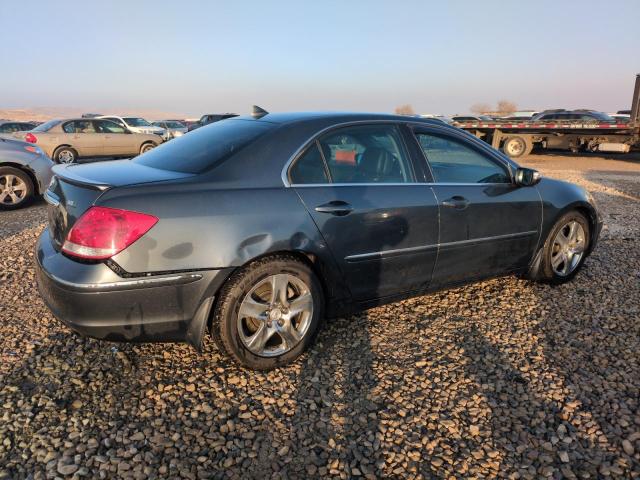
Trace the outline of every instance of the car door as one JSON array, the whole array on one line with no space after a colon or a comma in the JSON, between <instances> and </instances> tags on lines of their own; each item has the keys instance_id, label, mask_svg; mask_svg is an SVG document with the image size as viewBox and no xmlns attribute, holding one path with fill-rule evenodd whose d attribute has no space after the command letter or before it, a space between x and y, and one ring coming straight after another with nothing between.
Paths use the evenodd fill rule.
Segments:
<instances>
[{"instance_id":1,"label":"car door","mask_svg":"<svg viewBox=\"0 0 640 480\"><path fill-rule=\"evenodd\" d=\"M92 120L76 120L62 124L62 129L65 133L63 143L67 143L77 151L79 156L86 157L101 155L103 143L103 138L96 130Z\"/></svg>"},{"instance_id":2,"label":"car door","mask_svg":"<svg viewBox=\"0 0 640 480\"><path fill-rule=\"evenodd\" d=\"M94 122L96 129L102 137L103 145L101 155L110 156L118 156L131 154L132 147L132 143L130 138L132 135L126 133L126 129L116 122L109 120L94 120Z\"/></svg>"},{"instance_id":3,"label":"car door","mask_svg":"<svg viewBox=\"0 0 640 480\"><path fill-rule=\"evenodd\" d=\"M344 126L326 133L311 143L293 163L288 172L288 178L315 222L338 264L355 300L362 302L426 289L430 281L437 254L438 224L438 208L434 194L424 182L418 183L411 158L408 154L398 124L380 124Z\"/></svg>"},{"instance_id":4,"label":"car door","mask_svg":"<svg viewBox=\"0 0 640 480\"><path fill-rule=\"evenodd\" d=\"M449 132L439 129L421 127L414 129L416 138L428 162L434 181L432 186L439 205L440 229L438 256L432 280L434 288L525 268L530 261L539 238L542 219L542 203L536 187L519 187L513 182L510 165L474 138L464 133Z\"/></svg>"}]
</instances>

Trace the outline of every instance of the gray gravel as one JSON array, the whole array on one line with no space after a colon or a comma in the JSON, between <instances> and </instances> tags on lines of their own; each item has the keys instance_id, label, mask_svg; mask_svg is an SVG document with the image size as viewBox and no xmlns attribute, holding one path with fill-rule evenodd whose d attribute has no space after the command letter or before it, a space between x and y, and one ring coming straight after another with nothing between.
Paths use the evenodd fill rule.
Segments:
<instances>
[{"instance_id":1,"label":"gray gravel","mask_svg":"<svg viewBox=\"0 0 640 480\"><path fill-rule=\"evenodd\" d=\"M593 192L607 221L600 246L573 283L554 288L507 277L409 300L330 322L311 352L292 366L266 374L239 370L209 344L202 356L183 345L117 345L75 337L53 319L35 293L32 246L46 219L42 203L18 212L0 214L0 478L311 478L315 477L414 478L506 477L513 478L640 478L640 162L532 156L525 162L551 175L581 183Z\"/></svg>"}]
</instances>

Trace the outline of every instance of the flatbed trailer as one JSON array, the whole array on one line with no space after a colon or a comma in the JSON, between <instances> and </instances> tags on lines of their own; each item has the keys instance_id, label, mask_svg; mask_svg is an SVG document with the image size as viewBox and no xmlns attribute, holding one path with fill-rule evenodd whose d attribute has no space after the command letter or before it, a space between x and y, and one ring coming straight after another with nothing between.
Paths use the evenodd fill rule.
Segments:
<instances>
[{"instance_id":1,"label":"flatbed trailer","mask_svg":"<svg viewBox=\"0 0 640 480\"><path fill-rule=\"evenodd\" d=\"M640 75L636 75L630 120L629 123L618 122L578 121L476 121L454 122L453 125L464 130L489 143L495 148L500 149L509 156L515 158L529 154L533 148L569 150L575 152L581 151L626 153L633 148L640 148Z\"/></svg>"}]
</instances>

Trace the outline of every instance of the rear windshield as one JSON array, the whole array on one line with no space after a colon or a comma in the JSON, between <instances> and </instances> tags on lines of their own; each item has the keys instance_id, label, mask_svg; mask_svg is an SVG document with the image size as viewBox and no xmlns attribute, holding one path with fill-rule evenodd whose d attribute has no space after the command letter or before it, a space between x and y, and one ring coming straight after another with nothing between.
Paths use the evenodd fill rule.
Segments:
<instances>
[{"instance_id":1,"label":"rear windshield","mask_svg":"<svg viewBox=\"0 0 640 480\"><path fill-rule=\"evenodd\" d=\"M193 131L188 134L170 141L134 159L136 163L155 168L186 173L201 173L221 162L250 144L273 128L273 124L251 120L230 120L223 122L217 122Z\"/></svg>"},{"instance_id":2,"label":"rear windshield","mask_svg":"<svg viewBox=\"0 0 640 480\"><path fill-rule=\"evenodd\" d=\"M63 120L55 119L55 120L51 120L39 125L35 128L34 127L33 131L40 132L45 132L49 130L58 124Z\"/></svg>"}]
</instances>

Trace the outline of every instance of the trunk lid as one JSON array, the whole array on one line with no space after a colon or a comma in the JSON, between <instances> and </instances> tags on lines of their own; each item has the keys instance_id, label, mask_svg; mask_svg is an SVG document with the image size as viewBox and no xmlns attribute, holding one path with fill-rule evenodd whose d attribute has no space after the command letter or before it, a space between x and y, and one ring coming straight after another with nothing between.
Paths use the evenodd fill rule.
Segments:
<instances>
[{"instance_id":1,"label":"trunk lid","mask_svg":"<svg viewBox=\"0 0 640 480\"><path fill-rule=\"evenodd\" d=\"M45 194L45 199L48 204L48 216L50 233L55 245L58 249L62 246L70 230L81 215L96 202L99 197L106 191L115 188L132 185L175 180L194 176L190 174L153 168L131 162L127 160L76 165L58 165L53 168L54 177Z\"/></svg>"}]
</instances>

